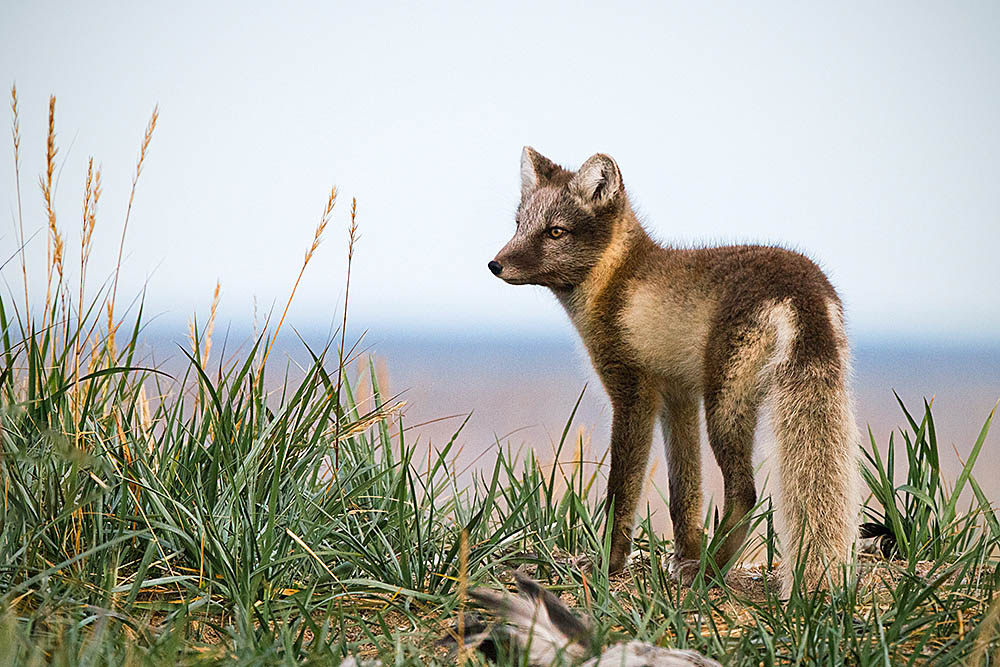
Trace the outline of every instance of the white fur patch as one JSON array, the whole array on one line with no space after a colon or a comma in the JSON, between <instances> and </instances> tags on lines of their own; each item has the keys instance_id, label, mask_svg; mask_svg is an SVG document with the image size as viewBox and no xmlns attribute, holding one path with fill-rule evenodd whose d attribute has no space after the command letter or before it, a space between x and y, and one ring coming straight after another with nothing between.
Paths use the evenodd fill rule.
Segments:
<instances>
[{"instance_id":1,"label":"white fur patch","mask_svg":"<svg viewBox=\"0 0 1000 667\"><path fill-rule=\"evenodd\" d=\"M797 318L790 302L788 300L776 303L765 310L762 317L762 322L774 332L775 340L774 352L765 367L766 372L788 361L792 346L798 333Z\"/></svg>"},{"instance_id":2,"label":"white fur patch","mask_svg":"<svg viewBox=\"0 0 1000 667\"><path fill-rule=\"evenodd\" d=\"M538 183L538 179L531 153L531 149L527 146L522 149L520 169L522 197L537 188Z\"/></svg>"},{"instance_id":3,"label":"white fur patch","mask_svg":"<svg viewBox=\"0 0 1000 667\"><path fill-rule=\"evenodd\" d=\"M841 363L842 369L846 379L850 374L850 364L849 345L846 334L842 310L838 303L833 300L827 300L826 304L828 315L832 328L837 347L838 357Z\"/></svg>"},{"instance_id":4,"label":"white fur patch","mask_svg":"<svg viewBox=\"0 0 1000 667\"><path fill-rule=\"evenodd\" d=\"M638 284L632 293L621 315L626 340L642 361L664 376L680 382L688 388L700 390L703 384L704 352L715 305L711 299L685 299L664 284Z\"/></svg>"}]
</instances>

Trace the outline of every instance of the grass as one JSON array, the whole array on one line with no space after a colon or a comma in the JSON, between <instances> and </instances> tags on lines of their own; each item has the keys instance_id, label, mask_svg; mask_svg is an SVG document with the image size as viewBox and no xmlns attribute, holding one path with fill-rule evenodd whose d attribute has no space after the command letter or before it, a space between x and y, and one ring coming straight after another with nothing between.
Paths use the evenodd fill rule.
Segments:
<instances>
[{"instance_id":1,"label":"grass","mask_svg":"<svg viewBox=\"0 0 1000 667\"><path fill-rule=\"evenodd\" d=\"M651 530L648 517L636 528L637 557L622 576L596 570L584 579L566 557L606 551L597 467L583 465L583 443L570 439L572 413L560 443L574 461L552 466L497 446L496 456L470 484L459 484L452 459L460 434L428 451L407 440L395 400L380 395L374 369L370 367L371 397L354 396L353 358L342 332L322 348L306 348L311 359L297 381L264 382L270 351L285 319L262 332L241 355L223 352L210 364L212 317L204 331L194 322L184 368L170 376L140 355L143 326L142 301L127 313L115 312L116 278L85 301L84 277L100 193L100 171L87 174L79 277L70 285L62 236L49 194L54 156L54 99L50 105L50 137L41 191L50 250L45 303L33 312L26 293L0 295L0 475L4 506L0 526L0 659L5 664L235 664L334 663L349 653L380 656L388 665L449 664L435 640L465 611L468 586L505 586L510 568L524 567L595 621L598 638L607 642L623 635L702 652L730 665L815 664L997 664L1000 522L973 475L992 414L957 481L944 481L930 404L917 420L903 407L905 461L893 440L881 451L872 437L860 462L870 493L865 512L882 550L834 574L831 592L776 597L764 566L735 577L731 586L711 588L711 557L691 588L678 588L664 572L672 546ZM334 209L332 192L301 270L305 270ZM762 504L749 520L764 526L763 540L773 547L769 505ZM141 144L130 201L155 128L155 113ZM22 251L6 262L31 279ZM14 91L15 162L20 166ZM351 249L357 232L352 208ZM768 547L768 563L782 556Z\"/></svg>"}]
</instances>

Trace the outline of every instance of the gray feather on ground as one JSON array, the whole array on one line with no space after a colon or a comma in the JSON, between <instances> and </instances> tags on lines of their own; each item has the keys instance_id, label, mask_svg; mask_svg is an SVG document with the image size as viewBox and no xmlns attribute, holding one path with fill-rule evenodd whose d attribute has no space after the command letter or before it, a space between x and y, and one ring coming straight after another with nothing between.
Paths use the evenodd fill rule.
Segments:
<instances>
[{"instance_id":1,"label":"gray feather on ground","mask_svg":"<svg viewBox=\"0 0 1000 667\"><path fill-rule=\"evenodd\" d=\"M664 648L635 640L614 644L603 651L595 645L589 624L579 618L557 597L523 574L515 571L514 576L521 596L485 589L473 589L469 594L480 606L496 615L501 622L498 630L512 640L521 651L526 651L528 665L553 665L561 658L565 663L579 664L583 667L721 667L719 663L693 651Z\"/></svg>"}]
</instances>

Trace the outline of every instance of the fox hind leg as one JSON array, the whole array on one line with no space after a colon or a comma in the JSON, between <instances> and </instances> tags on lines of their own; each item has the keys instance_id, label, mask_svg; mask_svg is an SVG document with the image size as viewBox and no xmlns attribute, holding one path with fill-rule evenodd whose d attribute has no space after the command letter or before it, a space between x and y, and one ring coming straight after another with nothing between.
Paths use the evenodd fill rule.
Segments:
<instances>
[{"instance_id":1,"label":"fox hind leg","mask_svg":"<svg viewBox=\"0 0 1000 667\"><path fill-rule=\"evenodd\" d=\"M706 424L711 448L723 475L724 485L723 519L715 532L727 535L715 556L716 563L720 568L728 563L744 544L749 527L745 518L757 503L753 464L754 436L763 399L767 372L780 342L775 328L768 323L748 318L748 322L728 338L720 337L719 344L710 349L709 367L715 370L707 376L704 400Z\"/></svg>"},{"instance_id":2,"label":"fox hind leg","mask_svg":"<svg viewBox=\"0 0 1000 667\"><path fill-rule=\"evenodd\" d=\"M724 483L724 497L723 518L715 532L727 535L715 556L715 561L720 568L727 564L740 549L745 541L749 525L744 519L757 502L752 459L753 443L760 401L756 390L738 394L732 387L708 393L705 400L706 422L711 447L722 472Z\"/></svg>"}]
</instances>

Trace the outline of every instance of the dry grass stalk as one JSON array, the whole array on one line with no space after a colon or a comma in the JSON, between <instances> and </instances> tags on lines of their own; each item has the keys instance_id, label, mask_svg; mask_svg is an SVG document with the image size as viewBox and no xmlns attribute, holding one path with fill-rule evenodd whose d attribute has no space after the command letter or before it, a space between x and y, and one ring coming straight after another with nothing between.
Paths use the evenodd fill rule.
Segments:
<instances>
[{"instance_id":1,"label":"dry grass stalk","mask_svg":"<svg viewBox=\"0 0 1000 667\"><path fill-rule=\"evenodd\" d=\"M47 324L51 306L53 268L57 271L61 282L63 275L63 240L56 223L56 216L53 204L53 179L56 155L58 150L55 144L55 130L54 121L56 96L50 96L46 153L46 171L39 179L46 211L49 242L47 248L47 286L45 304L45 312L43 316L43 329Z\"/></svg>"},{"instance_id":2,"label":"dry grass stalk","mask_svg":"<svg viewBox=\"0 0 1000 667\"><path fill-rule=\"evenodd\" d=\"M81 347L85 342L82 333L84 322L84 301L86 278L86 271L92 247L92 237L96 222L96 212L102 189L100 167L95 173L93 163L93 157L90 156L85 184L81 237L79 287L77 310L77 322L80 330L75 338L74 351L74 363L75 377L78 382L73 391L74 411L75 418L79 419L79 397L85 389L79 382L80 372ZM79 447L79 433L76 432L76 443Z\"/></svg>"},{"instance_id":3,"label":"dry grass stalk","mask_svg":"<svg viewBox=\"0 0 1000 667\"><path fill-rule=\"evenodd\" d=\"M102 179L100 166L95 172L93 168L93 156L89 160L87 178L85 186L85 197L82 224L80 260L81 260L81 270L80 285L82 290L84 283L85 268L88 262L92 249L92 237L96 222L96 214L99 200L102 193Z\"/></svg>"},{"instance_id":4,"label":"dry grass stalk","mask_svg":"<svg viewBox=\"0 0 1000 667\"><path fill-rule=\"evenodd\" d=\"M212 338L220 294L221 283L218 280L214 290L208 322L199 339L195 318L189 319L189 339L191 344L192 354L198 357L203 367L207 366L212 344Z\"/></svg>"},{"instance_id":5,"label":"dry grass stalk","mask_svg":"<svg viewBox=\"0 0 1000 667\"><path fill-rule=\"evenodd\" d=\"M458 601L457 624L457 660L459 665L464 665L468 657L464 636L465 629L464 624L464 609L467 595L468 581L468 563L469 551L467 530L462 530L460 537L460 560L459 564L457 597Z\"/></svg>"},{"instance_id":6,"label":"dry grass stalk","mask_svg":"<svg viewBox=\"0 0 1000 667\"><path fill-rule=\"evenodd\" d=\"M93 157L90 157L88 163L88 169L85 183L82 219L80 261L81 272L80 275L80 284L81 296L78 306L82 308L83 304L82 293L84 280L83 271L87 260L88 250L92 228L88 230L88 221L90 218L90 210L94 178L93 169Z\"/></svg>"},{"instance_id":7,"label":"dry grass stalk","mask_svg":"<svg viewBox=\"0 0 1000 667\"><path fill-rule=\"evenodd\" d=\"M152 423L149 403L145 387L145 382L139 386L139 414L142 433L148 444L148 449L147 454L151 453L153 448L152 431ZM152 459L155 464L156 459Z\"/></svg>"},{"instance_id":8,"label":"dry grass stalk","mask_svg":"<svg viewBox=\"0 0 1000 667\"><path fill-rule=\"evenodd\" d=\"M336 445L352 436L362 432L398 413L407 405L407 401L400 401L390 406L384 406L372 412L364 418L352 424L348 430L344 431L336 431L334 443ZM334 473L333 468L328 471Z\"/></svg>"},{"instance_id":9,"label":"dry grass stalk","mask_svg":"<svg viewBox=\"0 0 1000 667\"><path fill-rule=\"evenodd\" d=\"M337 434L334 440L335 467L339 469L339 431L341 419L341 405L340 400L343 378L344 356L346 333L346 326L350 285L351 268L355 244L358 239L356 217L356 198L352 198L351 217L349 232L348 256L342 325L341 330L341 342L339 348L338 378L336 388L336 424Z\"/></svg>"},{"instance_id":10,"label":"dry grass stalk","mask_svg":"<svg viewBox=\"0 0 1000 667\"><path fill-rule=\"evenodd\" d=\"M212 345L212 335L213 335L217 309L219 303L221 283L217 280L213 296L208 323L206 327L204 338L205 340L202 361L202 366L207 366Z\"/></svg>"},{"instance_id":11,"label":"dry grass stalk","mask_svg":"<svg viewBox=\"0 0 1000 667\"><path fill-rule=\"evenodd\" d=\"M112 356L115 356L115 331L117 327L114 322L115 304L118 282L123 255L124 243L134 199L137 183L141 173L158 119L158 104L154 109L146 128L132 181L125 219L122 232L110 298L107 305L108 339L107 344Z\"/></svg>"},{"instance_id":12,"label":"dry grass stalk","mask_svg":"<svg viewBox=\"0 0 1000 667\"><path fill-rule=\"evenodd\" d=\"M336 575L323 560L323 559L318 556L313 549L309 547L307 543L290 529L286 527L286 533L314 559L327 573L331 578L335 580L337 579Z\"/></svg>"},{"instance_id":13,"label":"dry grass stalk","mask_svg":"<svg viewBox=\"0 0 1000 667\"><path fill-rule=\"evenodd\" d=\"M337 190L334 185L331 191L320 221L315 230L312 244L305 254L303 263L278 324L264 353L258 371L257 380L259 381L269 353L273 347L305 270L313 255L320 245L324 231L328 224L336 202Z\"/></svg>"},{"instance_id":14,"label":"dry grass stalk","mask_svg":"<svg viewBox=\"0 0 1000 667\"><path fill-rule=\"evenodd\" d=\"M12 84L11 91L12 135L14 150L15 183L18 217L19 247L23 278L25 312L23 313L26 319L30 324L29 312L28 282L26 267L25 244L21 198L20 179L20 132L18 106L18 100L16 84Z\"/></svg>"},{"instance_id":15,"label":"dry grass stalk","mask_svg":"<svg viewBox=\"0 0 1000 667\"><path fill-rule=\"evenodd\" d=\"M99 362L101 345L99 345L98 337L94 336L88 336L85 340L85 342L89 342L90 350L88 358L87 371L88 374L94 372Z\"/></svg>"}]
</instances>

